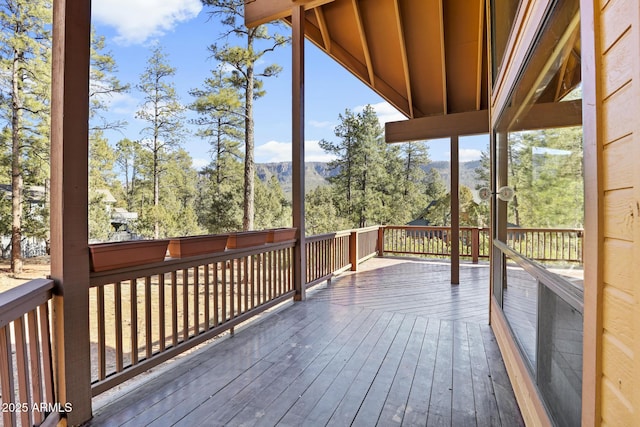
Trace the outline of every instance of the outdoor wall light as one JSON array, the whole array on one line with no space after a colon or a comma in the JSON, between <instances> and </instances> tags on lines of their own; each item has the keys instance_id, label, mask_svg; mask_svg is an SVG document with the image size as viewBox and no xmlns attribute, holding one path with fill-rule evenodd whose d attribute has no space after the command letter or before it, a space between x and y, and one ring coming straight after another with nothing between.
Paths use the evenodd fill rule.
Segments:
<instances>
[{"instance_id":1,"label":"outdoor wall light","mask_svg":"<svg viewBox=\"0 0 640 427\"><path fill-rule=\"evenodd\" d=\"M515 194L514 189L508 186L504 186L499 189L497 193L493 193L487 188L481 188L478 192L479 198L484 201L488 201L493 194L497 194L498 199L507 202L513 200Z\"/></svg>"}]
</instances>

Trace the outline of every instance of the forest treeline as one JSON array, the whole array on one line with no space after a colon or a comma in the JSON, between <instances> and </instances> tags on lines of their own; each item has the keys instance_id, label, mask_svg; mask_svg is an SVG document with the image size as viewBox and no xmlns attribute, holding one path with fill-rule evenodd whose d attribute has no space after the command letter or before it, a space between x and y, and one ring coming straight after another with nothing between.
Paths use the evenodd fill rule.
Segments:
<instances>
[{"instance_id":1,"label":"forest treeline","mask_svg":"<svg viewBox=\"0 0 640 427\"><path fill-rule=\"evenodd\" d=\"M265 95L264 80L278 75L282 67L269 62L268 54L290 42L282 27L265 25L248 30L243 24L243 0L202 0L212 21L220 23L224 34L211 34L210 54L213 60L209 76L191 89L187 100L180 97L175 88L176 68L160 44L150 46L146 64L137 81L123 82L118 78L118 66L103 36L92 33L90 73L89 188L89 233L91 241L108 241L115 231L111 219L114 209L137 214L137 219L121 225L131 234L145 239L288 226L292 223L290 201L275 176L263 182L255 175L253 106ZM0 183L6 191L0 197L0 236L11 236L11 242L3 247L3 255L11 248L12 269L18 273L22 267L20 248L23 237L49 238L48 182L49 178L51 56L51 0L0 0L0 122ZM433 226L450 224L449 195L437 170L424 171L430 160L426 143L386 144L376 113L370 105L359 111L346 110L339 116L333 139L320 141L321 147L336 158L327 167L333 171L328 184L306 192L306 235L376 224L404 224L417 218ZM514 185L520 195L511 212L515 223L543 224L539 217L574 224L581 220L574 213L539 211L554 205L537 206L527 201L526 192L540 194L540 183L555 178L555 184L544 187L549 198L559 197L572 206L579 204L574 176L581 173L577 162L557 173L537 174L535 184L527 173L527 154L535 144L576 145L576 135L568 139L562 132L549 139L524 134L510 153ZM134 88L143 96L134 116L145 124L139 133L129 134L127 123L109 120L109 98ZM463 225L488 225L488 204L475 202L470 188L462 187L460 196ZM197 170L183 144L194 137L209 145L211 156L208 166ZM479 186L488 186L489 162L486 152L476 173ZM117 130L124 136L116 141L107 138ZM42 188L42 198L34 197L31 188ZM194 119L185 120L187 111L192 111ZM109 193L114 196L115 202L107 200Z\"/></svg>"}]
</instances>

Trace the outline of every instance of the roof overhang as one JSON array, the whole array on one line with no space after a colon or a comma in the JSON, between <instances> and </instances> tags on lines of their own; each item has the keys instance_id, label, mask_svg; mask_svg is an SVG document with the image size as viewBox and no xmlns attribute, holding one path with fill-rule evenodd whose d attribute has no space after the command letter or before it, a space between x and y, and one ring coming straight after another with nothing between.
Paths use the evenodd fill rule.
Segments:
<instances>
[{"instance_id":1,"label":"roof overhang","mask_svg":"<svg viewBox=\"0 0 640 427\"><path fill-rule=\"evenodd\" d=\"M245 22L249 27L275 20L282 20L291 26L291 15L294 8L304 6L304 36L410 119L480 111L488 109L488 78L486 30L486 0L399 0L369 1L347 0L246 0L245 5Z\"/></svg>"}]
</instances>

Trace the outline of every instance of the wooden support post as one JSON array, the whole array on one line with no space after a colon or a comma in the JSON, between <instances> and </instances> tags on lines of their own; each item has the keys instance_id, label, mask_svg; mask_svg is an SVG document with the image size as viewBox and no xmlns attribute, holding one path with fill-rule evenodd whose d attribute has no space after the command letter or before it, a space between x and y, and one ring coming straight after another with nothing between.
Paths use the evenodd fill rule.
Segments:
<instances>
[{"instance_id":1,"label":"wooden support post","mask_svg":"<svg viewBox=\"0 0 640 427\"><path fill-rule=\"evenodd\" d=\"M297 228L297 238L294 250L294 286L295 290L294 301L300 301L305 300L306 265L305 242L305 206L304 202L305 190L305 153L304 144L305 140L304 129L304 79L305 75L304 66L304 26L305 22L304 11L304 6L295 6L292 11L292 170L292 188L293 226Z\"/></svg>"},{"instance_id":2,"label":"wooden support post","mask_svg":"<svg viewBox=\"0 0 640 427\"><path fill-rule=\"evenodd\" d=\"M89 264L88 237L88 139L91 2L86 0L53 0L53 35L51 125L51 275L56 283L53 310L54 371L57 401L63 404L68 403L72 405L73 410L66 414L68 425L77 425L91 419L91 366L89 332Z\"/></svg>"},{"instance_id":3,"label":"wooden support post","mask_svg":"<svg viewBox=\"0 0 640 427\"><path fill-rule=\"evenodd\" d=\"M451 206L451 284L459 284L459 245L460 241L459 236L460 231L459 228L460 221L459 214L459 137L456 135L451 137L450 172L451 170L451 199L450 197Z\"/></svg>"},{"instance_id":4,"label":"wooden support post","mask_svg":"<svg viewBox=\"0 0 640 427\"><path fill-rule=\"evenodd\" d=\"M480 229L478 228L473 228L472 231L471 241L472 249L471 247L472 253L472 262L477 265L479 258L479 237Z\"/></svg>"},{"instance_id":5,"label":"wooden support post","mask_svg":"<svg viewBox=\"0 0 640 427\"><path fill-rule=\"evenodd\" d=\"M349 258L351 266L351 271L358 271L358 230L352 230L349 239Z\"/></svg>"},{"instance_id":6,"label":"wooden support post","mask_svg":"<svg viewBox=\"0 0 640 427\"><path fill-rule=\"evenodd\" d=\"M378 229L378 233L377 250L379 258L384 256L384 236L385 226L380 226Z\"/></svg>"}]
</instances>

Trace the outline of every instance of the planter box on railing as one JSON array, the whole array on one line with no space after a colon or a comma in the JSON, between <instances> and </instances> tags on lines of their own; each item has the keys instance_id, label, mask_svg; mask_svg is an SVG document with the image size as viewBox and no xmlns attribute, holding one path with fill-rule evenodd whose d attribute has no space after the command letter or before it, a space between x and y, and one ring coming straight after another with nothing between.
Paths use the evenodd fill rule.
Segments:
<instances>
[{"instance_id":1,"label":"planter box on railing","mask_svg":"<svg viewBox=\"0 0 640 427\"><path fill-rule=\"evenodd\" d=\"M295 241L297 228L278 228L269 230L268 229L267 243L275 243L293 240Z\"/></svg>"},{"instance_id":2,"label":"planter box on railing","mask_svg":"<svg viewBox=\"0 0 640 427\"><path fill-rule=\"evenodd\" d=\"M138 240L136 241L114 242L95 244L89 245L91 265L91 271L98 272L141 265L163 261L165 257L169 240Z\"/></svg>"},{"instance_id":3,"label":"planter box on railing","mask_svg":"<svg viewBox=\"0 0 640 427\"><path fill-rule=\"evenodd\" d=\"M225 250L228 238L228 234L218 234L214 235L190 236L174 238L169 241L169 253L172 258L181 258L211 253L221 252Z\"/></svg>"},{"instance_id":4,"label":"planter box on railing","mask_svg":"<svg viewBox=\"0 0 640 427\"><path fill-rule=\"evenodd\" d=\"M267 242L268 231L248 231L246 232L240 232L229 234L227 241L227 249L236 249L253 247L262 245Z\"/></svg>"}]
</instances>

